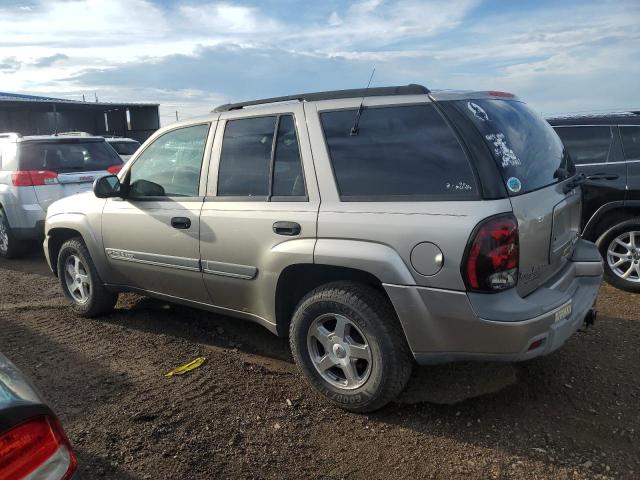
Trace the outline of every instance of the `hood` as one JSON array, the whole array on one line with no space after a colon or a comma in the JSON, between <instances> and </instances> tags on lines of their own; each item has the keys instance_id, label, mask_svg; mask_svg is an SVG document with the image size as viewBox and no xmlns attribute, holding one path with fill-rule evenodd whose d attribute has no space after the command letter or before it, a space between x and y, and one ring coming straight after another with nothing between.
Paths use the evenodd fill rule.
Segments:
<instances>
[{"instance_id":1,"label":"hood","mask_svg":"<svg viewBox=\"0 0 640 480\"><path fill-rule=\"evenodd\" d=\"M67 213L75 213L84 214L98 204L103 205L105 200L97 198L92 190L81 193L69 196L53 202L47 209L47 218L55 215Z\"/></svg>"}]
</instances>

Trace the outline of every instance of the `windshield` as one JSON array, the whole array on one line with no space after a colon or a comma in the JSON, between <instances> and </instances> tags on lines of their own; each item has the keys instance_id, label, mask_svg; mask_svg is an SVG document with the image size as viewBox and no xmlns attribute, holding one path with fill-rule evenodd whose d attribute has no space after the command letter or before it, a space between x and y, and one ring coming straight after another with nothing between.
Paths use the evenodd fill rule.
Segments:
<instances>
[{"instance_id":1,"label":"windshield","mask_svg":"<svg viewBox=\"0 0 640 480\"><path fill-rule=\"evenodd\" d=\"M110 166L122 164L123 160L118 155L105 141L88 141L49 141L25 142L21 144L19 151L19 164L21 170L46 170L59 173L72 172L97 171L105 170Z\"/></svg>"},{"instance_id":2,"label":"windshield","mask_svg":"<svg viewBox=\"0 0 640 480\"><path fill-rule=\"evenodd\" d=\"M562 181L575 173L575 168L569 159L561 141L550 125L536 112L520 101L510 100L485 99L456 101L456 107L473 121L493 155L502 175L509 194L513 196L529 192Z\"/></svg>"},{"instance_id":3,"label":"windshield","mask_svg":"<svg viewBox=\"0 0 640 480\"><path fill-rule=\"evenodd\" d=\"M108 142L115 150L118 154L123 155L133 155L136 151L140 145L140 143L132 141L128 141L116 142L110 141L112 142Z\"/></svg>"}]
</instances>

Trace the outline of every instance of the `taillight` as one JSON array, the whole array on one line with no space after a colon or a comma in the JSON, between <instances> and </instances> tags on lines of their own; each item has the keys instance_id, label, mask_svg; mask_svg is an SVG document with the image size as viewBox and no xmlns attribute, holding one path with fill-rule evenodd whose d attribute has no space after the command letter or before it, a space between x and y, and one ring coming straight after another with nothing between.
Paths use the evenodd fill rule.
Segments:
<instances>
[{"instance_id":1,"label":"taillight","mask_svg":"<svg viewBox=\"0 0 640 480\"><path fill-rule=\"evenodd\" d=\"M121 170L124 165L125 164L115 164L117 165L112 165L107 168L107 171L112 174L115 175Z\"/></svg>"},{"instance_id":2,"label":"taillight","mask_svg":"<svg viewBox=\"0 0 640 480\"><path fill-rule=\"evenodd\" d=\"M38 186L58 183L58 175L56 172L45 170L25 170L21 171L15 171L11 173L12 184L15 186Z\"/></svg>"},{"instance_id":3,"label":"taillight","mask_svg":"<svg viewBox=\"0 0 640 480\"><path fill-rule=\"evenodd\" d=\"M26 477L36 480L45 479L65 480L70 478L77 466L77 460L61 427L57 420L42 416L29 420L0 435L0 480L20 479Z\"/></svg>"},{"instance_id":4,"label":"taillight","mask_svg":"<svg viewBox=\"0 0 640 480\"><path fill-rule=\"evenodd\" d=\"M495 292L514 287L517 283L519 259L519 243L518 224L516 218L510 213L489 218L476 227L466 251L462 272L467 288L474 291L487 292Z\"/></svg>"}]
</instances>

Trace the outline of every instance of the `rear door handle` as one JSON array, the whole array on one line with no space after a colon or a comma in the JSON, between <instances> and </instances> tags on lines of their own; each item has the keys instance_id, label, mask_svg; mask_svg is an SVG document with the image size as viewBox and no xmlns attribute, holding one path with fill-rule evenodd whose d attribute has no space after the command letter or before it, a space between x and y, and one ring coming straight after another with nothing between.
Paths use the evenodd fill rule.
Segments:
<instances>
[{"instance_id":1,"label":"rear door handle","mask_svg":"<svg viewBox=\"0 0 640 480\"><path fill-rule=\"evenodd\" d=\"M288 236L295 236L301 233L301 227L298 223L294 222L282 221L278 221L273 224L273 229L274 233L281 235Z\"/></svg>"},{"instance_id":2,"label":"rear door handle","mask_svg":"<svg viewBox=\"0 0 640 480\"><path fill-rule=\"evenodd\" d=\"M173 228L180 229L189 229L191 225L191 220L187 217L174 217L172 218L171 219L171 224Z\"/></svg>"},{"instance_id":3,"label":"rear door handle","mask_svg":"<svg viewBox=\"0 0 640 480\"><path fill-rule=\"evenodd\" d=\"M587 180L615 180L619 178L619 175L615 174L597 173L592 175L587 176Z\"/></svg>"}]
</instances>

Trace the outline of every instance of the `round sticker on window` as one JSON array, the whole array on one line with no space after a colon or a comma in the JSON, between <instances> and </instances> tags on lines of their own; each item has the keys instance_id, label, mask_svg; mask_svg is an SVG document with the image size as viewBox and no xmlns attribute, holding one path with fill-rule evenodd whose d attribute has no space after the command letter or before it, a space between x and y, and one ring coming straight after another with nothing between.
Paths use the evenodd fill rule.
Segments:
<instances>
[{"instance_id":1,"label":"round sticker on window","mask_svg":"<svg viewBox=\"0 0 640 480\"><path fill-rule=\"evenodd\" d=\"M522 186L521 182L518 178L514 177L510 177L507 181L507 187L511 192L516 193L517 193L521 190Z\"/></svg>"}]
</instances>

